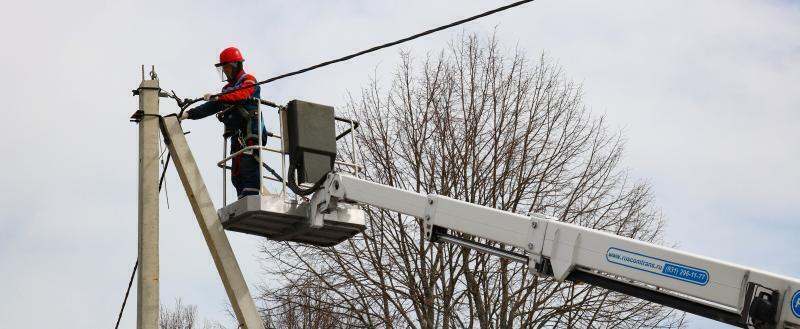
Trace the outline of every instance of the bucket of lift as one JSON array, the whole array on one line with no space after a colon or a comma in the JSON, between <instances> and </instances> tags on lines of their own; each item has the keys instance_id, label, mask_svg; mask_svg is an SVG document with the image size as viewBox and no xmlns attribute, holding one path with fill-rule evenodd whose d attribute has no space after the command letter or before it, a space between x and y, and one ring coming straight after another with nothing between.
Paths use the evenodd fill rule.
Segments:
<instances>
[{"instance_id":1,"label":"bucket of lift","mask_svg":"<svg viewBox=\"0 0 800 329\"><path fill-rule=\"evenodd\" d=\"M365 213L359 206L340 202L334 211L324 215L322 226L312 225L310 197L318 189L328 173L339 167L358 174L358 163L336 162L336 141L348 134L355 151L355 130L358 125L354 121L335 117L333 107L293 99L286 107L278 107L281 133L279 149L261 146L261 154L268 152L278 153L280 157L281 175L264 176L262 171L262 187L259 194L244 197L218 210L223 227L227 230L255 235L278 241L289 241L318 246L333 246L365 231ZM265 188L265 179L281 183L281 192L273 193ZM336 120L351 124L345 132L336 136ZM227 170L226 162L233 158L232 154L218 163L223 170ZM260 162L264 168L268 168L262 155ZM286 156L290 165L284 171ZM295 193L290 196L287 189ZM249 146L254 149L260 146Z\"/></svg>"},{"instance_id":2,"label":"bucket of lift","mask_svg":"<svg viewBox=\"0 0 800 329\"><path fill-rule=\"evenodd\" d=\"M363 210L353 205L339 205L336 210L337 214L326 214L323 219L323 226L319 228L312 228L309 213L310 207L308 202L283 202L279 195L273 196L253 196L245 197L220 210L223 227L227 230L255 235L278 241L289 241L319 246L332 246L344 241L365 230L365 218Z\"/></svg>"}]
</instances>

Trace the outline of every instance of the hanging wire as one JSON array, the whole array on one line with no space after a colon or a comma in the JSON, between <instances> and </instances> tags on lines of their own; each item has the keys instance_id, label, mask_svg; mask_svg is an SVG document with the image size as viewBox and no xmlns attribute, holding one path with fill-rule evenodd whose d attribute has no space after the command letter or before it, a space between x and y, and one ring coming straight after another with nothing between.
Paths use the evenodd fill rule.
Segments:
<instances>
[{"instance_id":1,"label":"hanging wire","mask_svg":"<svg viewBox=\"0 0 800 329\"><path fill-rule=\"evenodd\" d=\"M137 270L138 264L138 257L133 268L129 282L121 308L118 317L115 327L115 329L118 329L126 304L134 279Z\"/></svg>"},{"instance_id":2,"label":"hanging wire","mask_svg":"<svg viewBox=\"0 0 800 329\"><path fill-rule=\"evenodd\" d=\"M160 162L162 166L162 171L159 184L159 192L165 178L168 162L165 162L163 158L164 152L166 152L168 148L164 147L162 152L162 144L160 140L159 142L159 147L160 157L159 155ZM170 209L170 206L168 194L168 190L166 185L163 185L163 186L165 193L165 197L167 205L167 208Z\"/></svg>"},{"instance_id":3,"label":"hanging wire","mask_svg":"<svg viewBox=\"0 0 800 329\"><path fill-rule=\"evenodd\" d=\"M276 76L256 83L251 85L244 86L214 95L219 96L231 93L243 89L272 82L284 78L300 74L326 66L345 61L366 54L403 43L437 32L453 27L484 17L503 11L531 2L536 0L522 0L503 6L457 21L431 29L391 42L380 45L364 50L342 57L324 62L302 69Z\"/></svg>"}]
</instances>

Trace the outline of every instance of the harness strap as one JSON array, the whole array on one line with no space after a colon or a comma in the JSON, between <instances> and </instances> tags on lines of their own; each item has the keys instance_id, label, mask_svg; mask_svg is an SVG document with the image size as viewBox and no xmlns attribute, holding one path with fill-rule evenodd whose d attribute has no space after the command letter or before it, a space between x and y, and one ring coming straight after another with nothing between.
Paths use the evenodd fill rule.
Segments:
<instances>
[{"instance_id":1,"label":"harness strap","mask_svg":"<svg viewBox=\"0 0 800 329\"><path fill-rule=\"evenodd\" d=\"M237 81L231 84L229 84L224 87L223 88L223 92L226 91L233 89L238 89L241 85L247 76L249 76L249 74L244 73Z\"/></svg>"}]
</instances>

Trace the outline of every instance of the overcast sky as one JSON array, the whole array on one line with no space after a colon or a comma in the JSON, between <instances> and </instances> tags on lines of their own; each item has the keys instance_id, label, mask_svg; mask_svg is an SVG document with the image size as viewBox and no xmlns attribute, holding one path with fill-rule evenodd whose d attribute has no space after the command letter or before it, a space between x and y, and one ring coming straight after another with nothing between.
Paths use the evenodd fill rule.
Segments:
<instances>
[{"instance_id":1,"label":"overcast sky","mask_svg":"<svg viewBox=\"0 0 800 329\"><path fill-rule=\"evenodd\" d=\"M222 87L212 66L220 50L230 45L239 45L247 59L245 68L261 79L336 57L496 7L510 1L315 1L124 1L16 1L0 10L0 62L2 111L0 149L0 269L0 328L110 328L114 324L136 254L137 127L127 120L139 104L130 92L140 83L140 64L155 65L164 89L174 89L180 96L195 97ZM386 83L403 48L419 58L438 51L463 32L488 36L495 30L505 48L521 47L532 59L544 52L563 67L567 76L584 84L585 100L594 115L605 115L611 129L623 131L627 141L624 164L635 178L652 182L657 203L669 221L665 239L686 251L800 278L800 253L797 240L800 229L800 91L800 5L794 1L540 1L372 55L265 86L262 97L281 103L298 98L342 107L348 91L357 92L373 74ZM171 209L161 200L161 299L170 305L176 297L197 305L202 316L227 323L225 294L174 169L167 178ZM216 204L220 204L220 175L214 165L222 153L219 123L212 118L188 123L189 139ZM233 232L229 234L250 285L261 282L255 238ZM135 290L120 327L135 328ZM691 328L725 328L715 323L693 317ZM174 103L163 100L161 112L175 112Z\"/></svg>"}]
</instances>

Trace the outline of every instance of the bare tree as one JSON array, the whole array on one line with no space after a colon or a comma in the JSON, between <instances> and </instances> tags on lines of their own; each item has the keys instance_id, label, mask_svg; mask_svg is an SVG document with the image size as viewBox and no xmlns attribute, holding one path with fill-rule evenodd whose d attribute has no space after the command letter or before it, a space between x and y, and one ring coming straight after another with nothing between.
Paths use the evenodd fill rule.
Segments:
<instances>
[{"instance_id":1,"label":"bare tree","mask_svg":"<svg viewBox=\"0 0 800 329\"><path fill-rule=\"evenodd\" d=\"M365 163L364 176L369 180L426 194L433 193L516 213L538 212L554 216L560 220L650 242L661 242L663 216L653 207L653 196L647 183L631 182L620 163L624 142L620 134L607 131L603 117L593 117L583 104L581 86L567 79L560 67L543 55L533 64L520 51L502 52L494 36L483 43L475 34L452 42L447 49L420 62L405 53L388 89L374 78L358 97L352 96L346 111L361 122L359 158ZM589 285L543 279L530 274L526 266L446 244L433 244L423 240L419 219L368 207L368 228L365 233L334 248L319 248L286 243L264 242L262 251L271 275L281 284L278 288L262 288L260 298L275 311L289 300L335 322L329 327L396 328L683 328L684 313ZM479 241L507 249L514 249L491 241ZM344 151L340 156L351 159L354 155Z\"/></svg>"},{"instance_id":2,"label":"bare tree","mask_svg":"<svg viewBox=\"0 0 800 329\"><path fill-rule=\"evenodd\" d=\"M265 328L270 329L295 329L312 328L327 329L350 328L358 324L353 322L350 315L339 313L343 310L332 305L336 302L327 297L326 290L322 289L317 285L310 282L303 284L296 284L292 286L292 293L273 297L268 307L262 311L262 315L265 320Z\"/></svg>"},{"instance_id":3,"label":"bare tree","mask_svg":"<svg viewBox=\"0 0 800 329\"><path fill-rule=\"evenodd\" d=\"M163 329L225 329L225 327L218 323L212 323L206 320L205 320L200 328L197 313L197 307L194 305L184 305L181 299L176 299L175 304L173 308L167 308L162 304L160 308L160 328Z\"/></svg>"}]
</instances>

